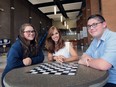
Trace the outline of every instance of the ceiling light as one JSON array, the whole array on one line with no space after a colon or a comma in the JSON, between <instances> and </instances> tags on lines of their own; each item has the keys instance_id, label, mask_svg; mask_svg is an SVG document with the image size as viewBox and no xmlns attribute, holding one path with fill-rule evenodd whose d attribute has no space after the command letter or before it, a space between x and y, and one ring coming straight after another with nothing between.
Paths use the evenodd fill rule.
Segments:
<instances>
[{"instance_id":1,"label":"ceiling light","mask_svg":"<svg viewBox=\"0 0 116 87\"><path fill-rule=\"evenodd\" d=\"M3 13L4 9L2 8L0 8L0 12L1 10Z\"/></svg>"},{"instance_id":2,"label":"ceiling light","mask_svg":"<svg viewBox=\"0 0 116 87\"><path fill-rule=\"evenodd\" d=\"M56 6L54 6L54 13L56 16Z\"/></svg>"},{"instance_id":3,"label":"ceiling light","mask_svg":"<svg viewBox=\"0 0 116 87\"><path fill-rule=\"evenodd\" d=\"M65 20L64 22L64 26L68 25L67 24Z\"/></svg>"},{"instance_id":4,"label":"ceiling light","mask_svg":"<svg viewBox=\"0 0 116 87\"><path fill-rule=\"evenodd\" d=\"M63 16L61 14L60 19L62 23L63 21Z\"/></svg>"},{"instance_id":5,"label":"ceiling light","mask_svg":"<svg viewBox=\"0 0 116 87\"><path fill-rule=\"evenodd\" d=\"M69 25L66 25L67 29L69 29Z\"/></svg>"}]
</instances>

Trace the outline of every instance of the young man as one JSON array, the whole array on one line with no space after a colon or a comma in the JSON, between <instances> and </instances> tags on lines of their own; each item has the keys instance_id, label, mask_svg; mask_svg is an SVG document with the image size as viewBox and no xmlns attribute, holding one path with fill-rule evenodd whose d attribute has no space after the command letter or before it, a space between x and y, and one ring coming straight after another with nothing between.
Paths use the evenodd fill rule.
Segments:
<instances>
[{"instance_id":1,"label":"young man","mask_svg":"<svg viewBox=\"0 0 116 87\"><path fill-rule=\"evenodd\" d=\"M96 15L91 15L88 19L87 25L88 31L93 38L94 38L92 42L87 50L82 56L78 63L81 64L89 66L96 69L103 70L108 70L109 72L109 78L107 84L103 87L116 87L116 32L113 32L108 29L107 26L105 19L100 15L98 14L94 14Z\"/></svg>"}]
</instances>

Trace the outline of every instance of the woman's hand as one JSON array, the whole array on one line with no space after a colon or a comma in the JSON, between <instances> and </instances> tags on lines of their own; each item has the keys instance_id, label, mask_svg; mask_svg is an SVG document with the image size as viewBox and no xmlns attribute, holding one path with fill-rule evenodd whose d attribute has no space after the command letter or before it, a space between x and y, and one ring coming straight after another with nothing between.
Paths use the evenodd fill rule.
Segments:
<instances>
[{"instance_id":1,"label":"woman's hand","mask_svg":"<svg viewBox=\"0 0 116 87\"><path fill-rule=\"evenodd\" d=\"M60 63L63 63L64 61L64 59L65 57L61 55L57 56L54 56L53 59Z\"/></svg>"},{"instance_id":2,"label":"woman's hand","mask_svg":"<svg viewBox=\"0 0 116 87\"><path fill-rule=\"evenodd\" d=\"M28 58L23 59L23 63L26 67L27 66L32 64L32 62L31 58L27 57Z\"/></svg>"}]
</instances>

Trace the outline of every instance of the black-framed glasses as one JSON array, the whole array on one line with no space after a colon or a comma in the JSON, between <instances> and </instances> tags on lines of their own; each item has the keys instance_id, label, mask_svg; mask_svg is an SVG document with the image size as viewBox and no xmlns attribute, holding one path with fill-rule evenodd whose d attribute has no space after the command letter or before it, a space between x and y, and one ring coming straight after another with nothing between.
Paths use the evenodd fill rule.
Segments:
<instances>
[{"instance_id":1,"label":"black-framed glasses","mask_svg":"<svg viewBox=\"0 0 116 87\"><path fill-rule=\"evenodd\" d=\"M96 28L98 24L103 23L104 22L97 22L99 23L94 23L91 25L87 25L87 29L91 29L91 27L94 28Z\"/></svg>"},{"instance_id":2,"label":"black-framed glasses","mask_svg":"<svg viewBox=\"0 0 116 87\"><path fill-rule=\"evenodd\" d=\"M35 30L27 30L29 31L24 31L24 33L30 34L31 33L35 33Z\"/></svg>"}]
</instances>

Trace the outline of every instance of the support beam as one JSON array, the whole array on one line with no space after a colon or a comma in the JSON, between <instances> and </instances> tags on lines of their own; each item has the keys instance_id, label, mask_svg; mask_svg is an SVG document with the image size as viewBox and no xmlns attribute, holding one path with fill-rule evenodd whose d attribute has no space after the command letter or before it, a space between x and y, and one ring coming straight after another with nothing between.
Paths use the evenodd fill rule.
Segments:
<instances>
[{"instance_id":1,"label":"support beam","mask_svg":"<svg viewBox=\"0 0 116 87\"><path fill-rule=\"evenodd\" d=\"M60 4L60 0L54 0L54 2L57 6L62 14L65 18L69 18L66 13L61 3Z\"/></svg>"}]
</instances>

